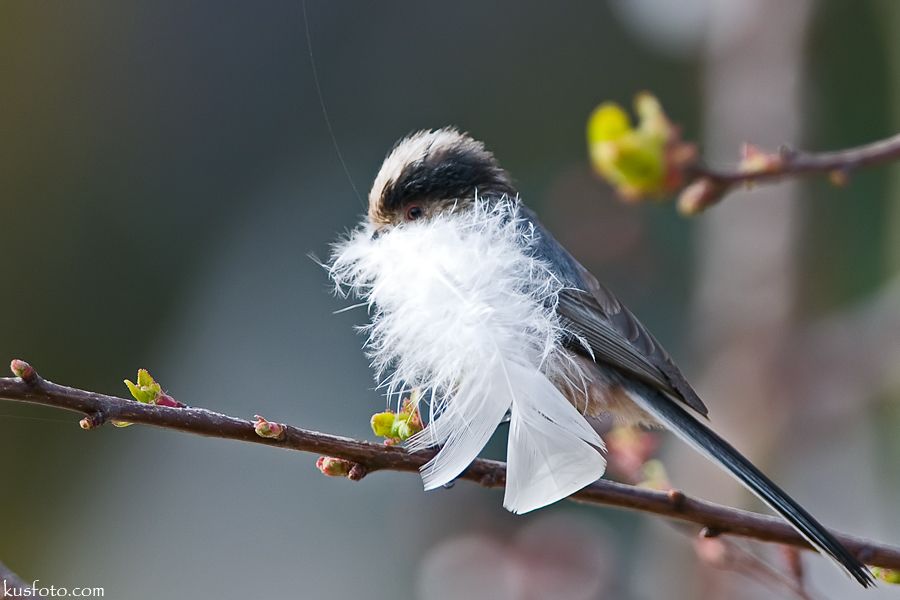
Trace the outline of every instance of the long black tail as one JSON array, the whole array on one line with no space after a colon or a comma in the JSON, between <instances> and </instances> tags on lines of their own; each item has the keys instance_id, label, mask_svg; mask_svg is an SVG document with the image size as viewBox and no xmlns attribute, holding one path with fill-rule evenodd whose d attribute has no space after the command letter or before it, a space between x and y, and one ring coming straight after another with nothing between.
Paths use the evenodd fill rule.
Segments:
<instances>
[{"instance_id":1,"label":"long black tail","mask_svg":"<svg viewBox=\"0 0 900 600\"><path fill-rule=\"evenodd\" d=\"M721 466L774 510L780 514L811 544L822 554L834 560L865 588L874 585L873 577L865 565L851 553L822 525L732 446L675 402L656 391L642 386L641 392L631 392L632 399L650 414L690 445Z\"/></svg>"}]
</instances>

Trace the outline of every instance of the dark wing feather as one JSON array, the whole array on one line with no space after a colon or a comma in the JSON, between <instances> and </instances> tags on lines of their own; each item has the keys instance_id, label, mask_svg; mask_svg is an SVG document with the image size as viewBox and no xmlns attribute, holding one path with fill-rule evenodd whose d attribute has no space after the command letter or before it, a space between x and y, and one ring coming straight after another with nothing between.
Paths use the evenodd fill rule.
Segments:
<instances>
[{"instance_id":1,"label":"dark wing feather","mask_svg":"<svg viewBox=\"0 0 900 600\"><path fill-rule=\"evenodd\" d=\"M665 350L655 338L629 310L621 304L609 290L582 268L582 277L589 291L574 289L566 289L560 294L558 312L570 330L589 344L595 361L603 362L615 367L684 403L703 416L707 416L708 410ZM587 354L577 339L569 343L570 349L581 354Z\"/></svg>"},{"instance_id":2,"label":"dark wing feather","mask_svg":"<svg viewBox=\"0 0 900 600\"><path fill-rule=\"evenodd\" d=\"M567 287L560 295L557 309L566 326L576 337L567 344L570 350L611 366L659 390L706 417L708 410L664 349L652 335L616 297L567 252L547 231L527 207L522 206L522 214L530 223L536 235L535 249L537 256L551 263ZM589 344L589 349L584 348L582 342Z\"/></svg>"}]
</instances>

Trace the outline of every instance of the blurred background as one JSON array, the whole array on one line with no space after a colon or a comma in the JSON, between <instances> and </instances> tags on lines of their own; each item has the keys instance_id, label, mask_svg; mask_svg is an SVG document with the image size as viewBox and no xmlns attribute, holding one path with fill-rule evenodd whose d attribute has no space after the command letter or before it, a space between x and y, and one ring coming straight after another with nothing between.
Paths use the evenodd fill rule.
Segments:
<instances>
[{"instance_id":1,"label":"blurred background","mask_svg":"<svg viewBox=\"0 0 900 600\"><path fill-rule=\"evenodd\" d=\"M330 241L359 221L369 184L393 141L415 129L455 125L487 143L556 236L657 334L708 404L714 425L824 523L850 533L900 544L900 400L900 284L900 177L889 167L860 172L843 189L812 179L736 194L698 219L681 219L670 204L625 206L591 174L583 135L589 112L604 99L629 104L636 91L651 90L713 165L737 161L741 142L831 150L889 136L900 124L900 5L889 0L611 0L607 2L305 2L263 2L140 0L0 2L0 251L6 266L0 294L2 361L21 357L56 382L124 397L123 381L144 367L181 402L247 418L255 415L331 433L373 440L368 417L385 407L352 326L366 322L365 310L332 314L352 302L333 298L325 272L309 255L327 258ZM502 510L501 493L466 484L424 494L417 476L380 472L359 483L322 477L313 456L135 426L82 432L75 414L0 401L0 560L26 580L67 587L104 587L106 597L510 599L797 598L746 552L784 569L778 550L742 541L737 549L696 547L691 535L657 518L563 502L520 518ZM674 486L709 499L759 511L759 503L678 441L664 437L662 456ZM819 557L804 554L810 598L861 598L863 592ZM320 92L348 172L341 166L320 105ZM503 432L487 451L502 458ZM884 586L865 598L890 597Z\"/></svg>"}]
</instances>

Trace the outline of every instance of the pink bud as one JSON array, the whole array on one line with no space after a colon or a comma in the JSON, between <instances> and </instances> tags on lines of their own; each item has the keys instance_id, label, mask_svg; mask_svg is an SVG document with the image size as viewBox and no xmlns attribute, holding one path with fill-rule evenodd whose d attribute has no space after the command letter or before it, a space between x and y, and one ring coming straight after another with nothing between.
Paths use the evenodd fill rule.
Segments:
<instances>
[{"instance_id":1,"label":"pink bud","mask_svg":"<svg viewBox=\"0 0 900 600\"><path fill-rule=\"evenodd\" d=\"M156 405L171 407L176 408L185 408L186 405L166 394L163 394L156 399L155 402Z\"/></svg>"},{"instance_id":2,"label":"pink bud","mask_svg":"<svg viewBox=\"0 0 900 600\"><path fill-rule=\"evenodd\" d=\"M284 439L285 435L284 425L278 423L266 421L264 418L259 415L255 415L255 418L259 420L253 424L256 432L261 438Z\"/></svg>"},{"instance_id":3,"label":"pink bud","mask_svg":"<svg viewBox=\"0 0 900 600\"><path fill-rule=\"evenodd\" d=\"M678 211L684 216L696 216L712 205L719 201L728 188L726 184L718 183L707 177L700 177L682 190L678 198L677 205Z\"/></svg>"},{"instance_id":4,"label":"pink bud","mask_svg":"<svg viewBox=\"0 0 900 600\"><path fill-rule=\"evenodd\" d=\"M316 465L323 474L327 476L338 477L346 477L350 476L352 470L356 463L343 459L322 456L317 461Z\"/></svg>"},{"instance_id":5,"label":"pink bud","mask_svg":"<svg viewBox=\"0 0 900 600\"><path fill-rule=\"evenodd\" d=\"M743 157L740 163L739 167L742 172L749 175L776 174L782 172L786 165L785 157L780 154L763 152L749 143L745 143L742 148L742 153Z\"/></svg>"},{"instance_id":6,"label":"pink bud","mask_svg":"<svg viewBox=\"0 0 900 600\"><path fill-rule=\"evenodd\" d=\"M13 359L10 366L12 373L27 383L31 383L36 378L36 374L31 365L24 361L17 359Z\"/></svg>"}]
</instances>

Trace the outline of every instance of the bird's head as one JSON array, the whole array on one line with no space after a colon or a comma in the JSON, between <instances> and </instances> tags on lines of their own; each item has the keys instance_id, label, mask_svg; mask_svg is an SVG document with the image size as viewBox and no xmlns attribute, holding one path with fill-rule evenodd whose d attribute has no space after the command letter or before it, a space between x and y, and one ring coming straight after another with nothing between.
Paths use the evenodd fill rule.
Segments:
<instances>
[{"instance_id":1,"label":"bird's head","mask_svg":"<svg viewBox=\"0 0 900 600\"><path fill-rule=\"evenodd\" d=\"M482 143L452 128L446 128L433 131L420 131L400 140L387 156L375 180L369 196L368 220L376 233L408 222L431 218L442 212L467 208L476 197L489 198L516 197L516 191L507 172L500 168L492 153L486 150Z\"/></svg>"}]
</instances>

